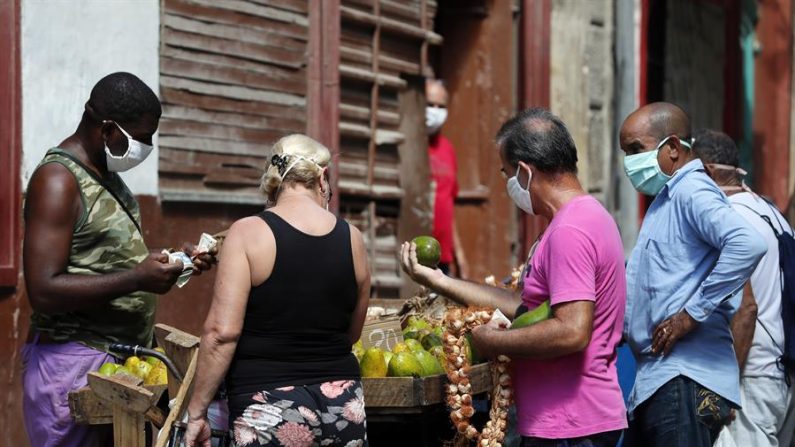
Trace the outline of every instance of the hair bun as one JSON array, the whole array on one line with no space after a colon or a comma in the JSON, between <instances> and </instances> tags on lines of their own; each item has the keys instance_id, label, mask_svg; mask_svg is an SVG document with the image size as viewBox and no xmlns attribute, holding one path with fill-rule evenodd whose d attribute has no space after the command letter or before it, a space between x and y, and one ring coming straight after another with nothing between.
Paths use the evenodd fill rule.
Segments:
<instances>
[{"instance_id":1,"label":"hair bun","mask_svg":"<svg viewBox=\"0 0 795 447\"><path fill-rule=\"evenodd\" d=\"M271 165L276 166L278 170L279 174L283 176L287 166L288 159L287 155L281 156L277 154L274 154L271 159Z\"/></svg>"}]
</instances>

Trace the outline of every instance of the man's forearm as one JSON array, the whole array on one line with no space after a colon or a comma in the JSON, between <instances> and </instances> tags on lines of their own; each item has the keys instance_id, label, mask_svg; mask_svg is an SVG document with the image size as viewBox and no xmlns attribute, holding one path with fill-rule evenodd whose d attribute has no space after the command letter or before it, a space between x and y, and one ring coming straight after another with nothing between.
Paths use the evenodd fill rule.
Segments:
<instances>
[{"instance_id":1,"label":"man's forearm","mask_svg":"<svg viewBox=\"0 0 795 447\"><path fill-rule=\"evenodd\" d=\"M39 284L28 284L30 299L35 310L47 313L64 313L89 308L116 298L130 294L139 290L141 286L136 273L133 269L125 271L100 275L60 274L45 281L37 281Z\"/></svg>"},{"instance_id":2,"label":"man's forearm","mask_svg":"<svg viewBox=\"0 0 795 447\"><path fill-rule=\"evenodd\" d=\"M499 309L509 318L513 318L517 307L521 302L519 295L512 291L482 284L480 284L444 276L434 283L431 287L440 294L466 306L479 306Z\"/></svg>"},{"instance_id":3,"label":"man's forearm","mask_svg":"<svg viewBox=\"0 0 795 447\"><path fill-rule=\"evenodd\" d=\"M531 326L519 329L508 330L500 332L498 340L495 340L495 349L499 354L503 354L513 358L545 359L565 356L580 351L585 348L590 340L590 337L584 339L559 320L554 317L548 320L543 321Z\"/></svg>"},{"instance_id":4,"label":"man's forearm","mask_svg":"<svg viewBox=\"0 0 795 447\"><path fill-rule=\"evenodd\" d=\"M756 301L749 282L745 287L741 305L732 320L731 324L731 328L736 356L740 371L742 374L753 340L758 311Z\"/></svg>"}]
</instances>

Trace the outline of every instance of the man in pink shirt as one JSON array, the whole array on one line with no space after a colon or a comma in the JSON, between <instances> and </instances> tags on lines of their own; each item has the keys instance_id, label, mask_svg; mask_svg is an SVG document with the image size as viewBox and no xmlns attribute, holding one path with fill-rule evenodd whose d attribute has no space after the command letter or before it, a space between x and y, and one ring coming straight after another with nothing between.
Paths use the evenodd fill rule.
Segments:
<instances>
[{"instance_id":1,"label":"man in pink shirt","mask_svg":"<svg viewBox=\"0 0 795 447\"><path fill-rule=\"evenodd\" d=\"M517 316L524 308L533 308L549 299L554 314L550 319L522 329L504 330L487 324L473 330L473 341L479 352L491 356L506 354L514 360L513 377L518 418L518 431L523 436L522 446L599 447L615 446L627 425L625 408L616 373L616 349L621 337L626 296L623 247L615 222L599 202L585 193L577 177L577 153L573 140L561 120L546 110L534 108L523 111L503 125L497 135L503 175L508 178L507 193L523 212L544 216L550 224L531 251L531 257L522 278L524 285L518 293L448 277L439 270L426 268L417 262L415 245L404 242L400 255L403 269L415 280L463 304L498 308L509 317Z\"/></svg>"}]
</instances>

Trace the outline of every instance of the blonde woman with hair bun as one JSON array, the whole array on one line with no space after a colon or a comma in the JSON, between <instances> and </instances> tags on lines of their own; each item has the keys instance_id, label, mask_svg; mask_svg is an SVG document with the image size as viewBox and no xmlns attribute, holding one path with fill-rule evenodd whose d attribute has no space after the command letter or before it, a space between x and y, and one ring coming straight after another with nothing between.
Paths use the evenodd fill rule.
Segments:
<instances>
[{"instance_id":1,"label":"blonde woman with hair bun","mask_svg":"<svg viewBox=\"0 0 795 447\"><path fill-rule=\"evenodd\" d=\"M262 178L261 189L265 194L269 204L275 204L277 196L284 186L293 186L297 184L303 184L306 188L311 189L315 187L328 167L331 157L330 151L320 143L309 137L301 134L292 134L281 139L273 145L270 164Z\"/></svg>"},{"instance_id":2,"label":"blonde woman with hair bun","mask_svg":"<svg viewBox=\"0 0 795 447\"><path fill-rule=\"evenodd\" d=\"M304 135L295 134L284 137L273 145L269 164L262 179L261 188L267 198L268 208L258 215L238 220L230 228L221 254L212 303L205 324L199 354L195 387L188 409L187 446L210 447L210 428L207 418L207 408L224 377L228 391L229 419L236 445L249 447L306 445L367 446L363 393L358 363L351 352L352 344L360 338L370 295L370 276L363 238L357 229L327 210L332 195L328 172L331 154L322 144Z\"/></svg>"}]
</instances>

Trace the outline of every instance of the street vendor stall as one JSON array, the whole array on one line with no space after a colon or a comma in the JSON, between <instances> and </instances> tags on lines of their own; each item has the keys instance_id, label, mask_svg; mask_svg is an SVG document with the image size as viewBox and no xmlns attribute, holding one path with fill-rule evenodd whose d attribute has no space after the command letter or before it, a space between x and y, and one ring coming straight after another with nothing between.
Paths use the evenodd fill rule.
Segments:
<instances>
[{"instance_id":1,"label":"street vendor stall","mask_svg":"<svg viewBox=\"0 0 795 447\"><path fill-rule=\"evenodd\" d=\"M424 290L408 301L372 299L361 340L354 345L354 353L360 362L368 425L372 445L400 445L410 438L413 445L437 445L455 436L457 445L463 445L471 440L488 441L485 445L501 446L506 423L507 406L510 402L510 382L506 371L508 359L496 359L491 362L482 361L470 346L467 337L468 330L489 321L499 313L486 309L459 308L441 297ZM118 447L145 447L147 434L144 428L147 423L159 431L155 447L180 446L185 409L191 393L196 367L199 338L166 325L156 325L157 344L163 348L165 362L161 367L168 370L168 385L148 383L141 378L126 374L108 374L102 371L89 373L88 386L69 395L70 409L75 420L82 424L114 424L114 445ZM491 400L492 405L489 423L471 423L477 400L484 410ZM157 407L160 397L166 393L171 404L168 413ZM214 432L219 447L230 440L227 431ZM136 355L140 347L116 347ZM389 439L388 433L396 430L402 434ZM481 433L475 425L484 427Z\"/></svg>"}]
</instances>

